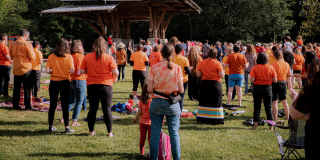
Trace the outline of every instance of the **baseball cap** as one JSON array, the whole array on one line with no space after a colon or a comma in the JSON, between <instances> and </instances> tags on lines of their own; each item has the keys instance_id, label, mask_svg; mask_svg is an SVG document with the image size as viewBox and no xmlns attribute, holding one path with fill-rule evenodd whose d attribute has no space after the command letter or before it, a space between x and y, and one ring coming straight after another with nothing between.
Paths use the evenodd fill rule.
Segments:
<instances>
[{"instance_id":1,"label":"baseball cap","mask_svg":"<svg viewBox=\"0 0 320 160\"><path fill-rule=\"evenodd\" d=\"M180 53L183 49L183 45L181 44L177 44L175 47L175 51L176 53Z\"/></svg>"}]
</instances>

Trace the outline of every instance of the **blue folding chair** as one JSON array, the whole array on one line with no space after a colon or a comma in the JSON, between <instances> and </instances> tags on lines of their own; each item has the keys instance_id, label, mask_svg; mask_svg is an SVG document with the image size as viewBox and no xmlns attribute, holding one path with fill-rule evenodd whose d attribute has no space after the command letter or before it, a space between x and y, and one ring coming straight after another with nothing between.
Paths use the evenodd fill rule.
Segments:
<instances>
[{"instance_id":1,"label":"blue folding chair","mask_svg":"<svg viewBox=\"0 0 320 160\"><path fill-rule=\"evenodd\" d=\"M275 123L275 122L270 120L266 120L269 124L273 126L276 137L278 141L279 147L279 152L281 155L281 159L284 160L288 158L288 160L291 154L292 154L298 159L302 159L301 155L299 154L297 150L300 149L304 149L304 142L305 136L304 127L306 123L306 122L299 120L292 120L290 116L289 122L289 126L280 126ZM277 133L276 128L277 127L281 129L289 129L289 138L290 139L286 140L281 136ZM285 150L283 149L286 148Z\"/></svg>"}]
</instances>

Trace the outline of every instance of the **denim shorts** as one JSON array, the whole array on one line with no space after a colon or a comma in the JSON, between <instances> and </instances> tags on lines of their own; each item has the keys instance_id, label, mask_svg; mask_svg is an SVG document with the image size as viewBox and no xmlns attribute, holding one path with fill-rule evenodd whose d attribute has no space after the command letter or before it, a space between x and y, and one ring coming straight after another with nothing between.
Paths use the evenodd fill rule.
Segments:
<instances>
[{"instance_id":1,"label":"denim shorts","mask_svg":"<svg viewBox=\"0 0 320 160\"><path fill-rule=\"evenodd\" d=\"M231 74L233 75L229 75L229 78L228 87L235 87L233 86L237 85L241 87L243 87L244 77L244 75L242 74Z\"/></svg>"},{"instance_id":2,"label":"denim shorts","mask_svg":"<svg viewBox=\"0 0 320 160\"><path fill-rule=\"evenodd\" d=\"M155 115L166 115L170 116L181 115L180 104L178 103L173 104L169 103L169 101L164 99L158 98L154 98L150 104L149 113Z\"/></svg>"}]
</instances>

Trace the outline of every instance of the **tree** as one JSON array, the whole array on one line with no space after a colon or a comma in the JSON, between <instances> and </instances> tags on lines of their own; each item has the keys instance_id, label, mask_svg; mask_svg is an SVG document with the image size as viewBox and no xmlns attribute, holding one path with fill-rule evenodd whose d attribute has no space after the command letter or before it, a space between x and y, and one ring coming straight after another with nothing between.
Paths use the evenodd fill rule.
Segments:
<instances>
[{"instance_id":1,"label":"tree","mask_svg":"<svg viewBox=\"0 0 320 160\"><path fill-rule=\"evenodd\" d=\"M320 28L319 24L320 20L319 13L320 15L320 4L318 0L304 0L303 3L303 8L301 13L301 17L302 16L306 18L306 21L303 21L301 26L300 29L300 33L303 37L310 36L311 36L312 40L313 43L316 35L320 33Z\"/></svg>"},{"instance_id":2,"label":"tree","mask_svg":"<svg viewBox=\"0 0 320 160\"><path fill-rule=\"evenodd\" d=\"M0 1L0 5L2 8L0 14L0 19L2 19L0 22L0 32L2 33L6 33L9 35L17 35L22 28L28 28L30 25L32 21L30 20L23 19L21 15L26 12L27 12L28 8L26 3L25 1L13 0L5 0L1 2Z\"/></svg>"}]
</instances>

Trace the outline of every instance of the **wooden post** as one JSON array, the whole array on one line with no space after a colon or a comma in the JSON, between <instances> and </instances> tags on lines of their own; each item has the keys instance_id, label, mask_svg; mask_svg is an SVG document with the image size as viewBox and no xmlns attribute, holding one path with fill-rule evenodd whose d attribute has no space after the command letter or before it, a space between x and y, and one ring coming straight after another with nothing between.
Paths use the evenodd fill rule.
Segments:
<instances>
[{"instance_id":1,"label":"wooden post","mask_svg":"<svg viewBox=\"0 0 320 160\"><path fill-rule=\"evenodd\" d=\"M156 38L157 36L157 27L156 29L157 21L157 10L155 9L153 9L153 33L152 38Z\"/></svg>"},{"instance_id":2,"label":"wooden post","mask_svg":"<svg viewBox=\"0 0 320 160\"><path fill-rule=\"evenodd\" d=\"M149 38L152 38L153 34L153 17L152 10L153 9L149 8L149 15L150 19L149 20Z\"/></svg>"},{"instance_id":3,"label":"wooden post","mask_svg":"<svg viewBox=\"0 0 320 160\"><path fill-rule=\"evenodd\" d=\"M115 37L115 28L116 28L115 24L114 11L111 11L111 21L112 25L111 23L112 30L111 28L112 37Z\"/></svg>"},{"instance_id":4,"label":"wooden post","mask_svg":"<svg viewBox=\"0 0 320 160\"><path fill-rule=\"evenodd\" d=\"M115 11L115 26L114 30L115 34L115 38L119 38L120 24L118 13L119 12Z\"/></svg>"},{"instance_id":5,"label":"wooden post","mask_svg":"<svg viewBox=\"0 0 320 160\"><path fill-rule=\"evenodd\" d=\"M166 31L169 24L173 16L173 14L170 14L167 20L164 28L165 30Z\"/></svg>"},{"instance_id":6,"label":"wooden post","mask_svg":"<svg viewBox=\"0 0 320 160\"><path fill-rule=\"evenodd\" d=\"M122 39L125 39L126 35L126 22L127 24L126 19L123 19L122 22L122 26L121 27L122 31L121 36Z\"/></svg>"},{"instance_id":7,"label":"wooden post","mask_svg":"<svg viewBox=\"0 0 320 160\"><path fill-rule=\"evenodd\" d=\"M163 19L161 23L160 30L161 34L160 37L161 39L165 39L165 28L164 30L165 24L165 19Z\"/></svg>"},{"instance_id":8,"label":"wooden post","mask_svg":"<svg viewBox=\"0 0 320 160\"><path fill-rule=\"evenodd\" d=\"M126 39L130 39L130 19L127 19L126 22Z\"/></svg>"}]
</instances>

